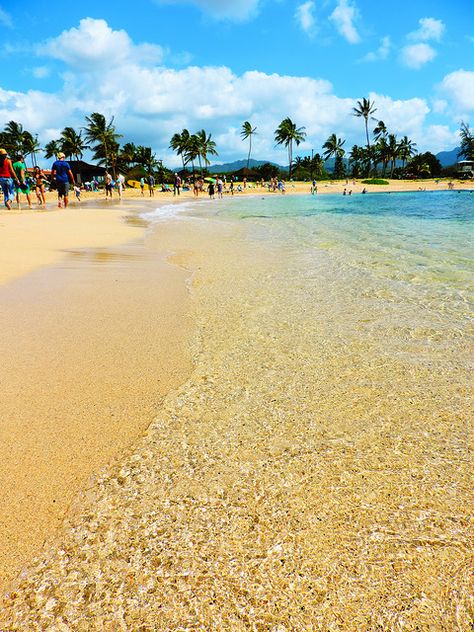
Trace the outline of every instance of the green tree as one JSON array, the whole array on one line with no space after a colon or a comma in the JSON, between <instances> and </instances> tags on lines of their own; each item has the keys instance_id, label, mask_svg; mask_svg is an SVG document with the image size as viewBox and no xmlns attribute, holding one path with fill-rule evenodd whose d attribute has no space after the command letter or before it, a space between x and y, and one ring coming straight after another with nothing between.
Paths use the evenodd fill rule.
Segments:
<instances>
[{"instance_id":1,"label":"green tree","mask_svg":"<svg viewBox=\"0 0 474 632\"><path fill-rule=\"evenodd\" d=\"M338 178L344 177L345 173L343 158L345 154L345 150L342 148L346 141L339 138L334 133L328 137L323 146L324 151L323 156L325 160L327 160L333 157L335 159L334 176Z\"/></svg>"},{"instance_id":2,"label":"green tree","mask_svg":"<svg viewBox=\"0 0 474 632\"><path fill-rule=\"evenodd\" d=\"M252 147L252 137L256 132L256 127L252 128L250 121L245 121L242 126L242 129L240 134L243 140L249 139L249 149L247 163L247 169L249 169L249 165Z\"/></svg>"},{"instance_id":3,"label":"green tree","mask_svg":"<svg viewBox=\"0 0 474 632\"><path fill-rule=\"evenodd\" d=\"M294 122L288 117L283 120L275 131L275 141L277 145L283 144L287 147L289 164L289 179L291 179L292 164L293 144L294 142L298 147L301 142L305 140L306 136L305 128L303 127L297 128Z\"/></svg>"},{"instance_id":4,"label":"green tree","mask_svg":"<svg viewBox=\"0 0 474 632\"><path fill-rule=\"evenodd\" d=\"M59 140L50 140L45 146L45 157L46 159L50 159L58 154L61 150L61 144Z\"/></svg>"},{"instance_id":5,"label":"green tree","mask_svg":"<svg viewBox=\"0 0 474 632\"><path fill-rule=\"evenodd\" d=\"M83 151L89 147L84 142L81 133L77 133L72 127L65 127L61 133L61 137L59 141L62 152L69 158L74 157L77 161L83 157Z\"/></svg>"},{"instance_id":6,"label":"green tree","mask_svg":"<svg viewBox=\"0 0 474 632\"><path fill-rule=\"evenodd\" d=\"M198 140L199 150L199 156L203 161L206 168L210 163L208 156L209 155L217 156L218 154L215 141L212 140L212 134L207 135L206 131L202 128L196 135Z\"/></svg>"},{"instance_id":7,"label":"green tree","mask_svg":"<svg viewBox=\"0 0 474 632\"><path fill-rule=\"evenodd\" d=\"M353 115L360 118L364 118L365 129L366 135L367 147L370 152L370 142L368 130L368 122L369 118L373 119L372 114L377 110L374 103L364 97L361 101L357 101L357 106L353 108Z\"/></svg>"},{"instance_id":8,"label":"green tree","mask_svg":"<svg viewBox=\"0 0 474 632\"><path fill-rule=\"evenodd\" d=\"M114 116L108 123L104 115L94 112L89 117L85 117L87 124L84 128L86 142L90 144L91 148L94 152L94 160L98 160L100 164L104 164L107 170L111 165L113 176L115 179L115 166L117 161L119 150L119 145L118 140L122 136L118 134L114 125Z\"/></svg>"},{"instance_id":9,"label":"green tree","mask_svg":"<svg viewBox=\"0 0 474 632\"><path fill-rule=\"evenodd\" d=\"M157 169L158 165L158 161L155 155L150 147L139 146L136 148L135 159L135 163L143 167L148 173L152 173Z\"/></svg>"},{"instance_id":10,"label":"green tree","mask_svg":"<svg viewBox=\"0 0 474 632\"><path fill-rule=\"evenodd\" d=\"M416 144L412 141L405 135L401 140L399 144L399 157L403 164L404 168L409 159L413 157L416 153Z\"/></svg>"},{"instance_id":11,"label":"green tree","mask_svg":"<svg viewBox=\"0 0 474 632\"><path fill-rule=\"evenodd\" d=\"M462 121L461 123L459 132L461 140L460 150L458 153L458 158L461 157L467 160L474 160L474 135L471 131L469 125Z\"/></svg>"},{"instance_id":12,"label":"green tree","mask_svg":"<svg viewBox=\"0 0 474 632\"><path fill-rule=\"evenodd\" d=\"M190 134L187 129L183 129L181 133L175 133L171 139L169 147L178 154L182 158L183 170L185 167L187 162L186 158L188 151L190 139Z\"/></svg>"}]
</instances>

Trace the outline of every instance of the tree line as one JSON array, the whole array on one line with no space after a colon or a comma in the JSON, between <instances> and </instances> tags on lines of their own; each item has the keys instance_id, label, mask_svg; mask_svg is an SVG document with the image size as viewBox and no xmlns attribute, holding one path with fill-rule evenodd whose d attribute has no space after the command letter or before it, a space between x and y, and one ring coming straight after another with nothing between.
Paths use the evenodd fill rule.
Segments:
<instances>
[{"instance_id":1,"label":"tree line","mask_svg":"<svg viewBox=\"0 0 474 632\"><path fill-rule=\"evenodd\" d=\"M373 117L377 110L375 103L363 97L352 110L353 115L363 120L366 145L354 145L346 155L345 140L332 133L322 145L322 152L303 157L293 158L293 150L307 138L305 127L299 127L288 117L282 120L274 133L275 144L286 147L288 158L288 177L296 176L300 179L330 177L326 170L326 160L334 161L333 177L337 179L349 175L353 177L408 175L423 177L440 174L434 172L442 169L432 159L438 160L429 152L417 155L416 144L406 136L400 139L388 130L384 122ZM21 123L10 121L0 133L0 144L12 157L20 154L31 157L32 166L36 164L37 154L42 151L46 159L54 158L61 151L67 158L81 160L86 150L90 150L95 161L112 172L113 176L118 172L127 173L134 169L169 177L170 170L166 169L151 148L129 142L120 145L121 134L117 131L113 117L109 120L101 113L95 112L85 117L85 125L78 131L71 127L64 127L59 138L51 141L41 148L37 136L24 129ZM181 159L183 170L199 168L199 173L205 173L210 163L209 157L218 155L215 142L211 134L202 129L194 134L185 129L172 135L169 146ZM247 174L265 177L274 177L279 168L269 164L254 170L249 169L252 147L252 140L258 130L248 120L242 124L240 135L243 141L248 141ZM461 141L459 156L474 161L474 136L467 123L461 122L459 133ZM374 129L369 130L370 121L375 121Z\"/></svg>"}]
</instances>

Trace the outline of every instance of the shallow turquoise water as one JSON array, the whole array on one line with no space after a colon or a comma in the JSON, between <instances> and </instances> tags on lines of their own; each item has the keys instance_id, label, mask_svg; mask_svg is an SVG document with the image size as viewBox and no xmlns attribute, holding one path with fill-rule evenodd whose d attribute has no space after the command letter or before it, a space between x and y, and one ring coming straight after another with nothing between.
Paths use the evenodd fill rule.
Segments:
<instances>
[{"instance_id":1,"label":"shallow turquoise water","mask_svg":"<svg viewBox=\"0 0 474 632\"><path fill-rule=\"evenodd\" d=\"M473 270L473 237L472 226L474 197L471 192L445 192L383 193L347 196L338 195L302 196L267 196L226 200L219 206L218 215L252 223L262 228L258 232L261 239L278 239L284 247L302 251L327 250L343 266L356 268L380 277L428 287L433 290L460 293L466 301L472 288Z\"/></svg>"}]
</instances>

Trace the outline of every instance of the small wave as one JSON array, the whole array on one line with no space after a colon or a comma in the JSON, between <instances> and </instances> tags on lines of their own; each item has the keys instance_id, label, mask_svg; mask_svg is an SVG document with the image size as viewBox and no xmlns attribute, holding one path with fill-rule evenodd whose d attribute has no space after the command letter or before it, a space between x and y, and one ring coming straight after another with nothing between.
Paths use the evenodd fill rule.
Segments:
<instances>
[{"instance_id":1,"label":"small wave","mask_svg":"<svg viewBox=\"0 0 474 632\"><path fill-rule=\"evenodd\" d=\"M154 210L145 212L140 214L140 218L152 223L160 222L161 221L172 218L178 218L182 212L190 209L191 205L188 201L183 203L165 204L154 209Z\"/></svg>"}]
</instances>

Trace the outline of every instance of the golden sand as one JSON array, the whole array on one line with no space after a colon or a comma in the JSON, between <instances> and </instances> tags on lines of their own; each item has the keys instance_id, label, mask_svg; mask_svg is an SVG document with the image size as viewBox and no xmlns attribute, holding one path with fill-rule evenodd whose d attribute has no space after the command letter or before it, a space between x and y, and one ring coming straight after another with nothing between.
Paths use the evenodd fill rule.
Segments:
<instances>
[{"instance_id":1,"label":"golden sand","mask_svg":"<svg viewBox=\"0 0 474 632\"><path fill-rule=\"evenodd\" d=\"M8 630L232 630L283 631L469 630L473 627L468 570L470 469L466 409L470 389L465 341L455 328L436 324L420 338L412 324L429 315L427 307L395 295L391 301L379 300L383 289L360 287L357 278L338 281L337 270L322 251L303 280L298 254L285 250L285 243L262 242L250 222L188 220L163 224L154 236L157 249L173 251L173 261L192 272L192 312L198 328L193 344L194 369L184 386L169 394L151 426L130 454L102 475L67 523L59 539L38 558L6 601L3 617Z\"/></svg>"},{"instance_id":2,"label":"golden sand","mask_svg":"<svg viewBox=\"0 0 474 632\"><path fill-rule=\"evenodd\" d=\"M1 437L0 446L0 586L3 591L24 566L57 531L78 493L92 484L92 477L131 447L153 419L165 394L182 383L190 371L188 300L185 272L166 263L166 253L156 250L142 229L124 221L125 210L90 208L86 209L2 216L0 234L3 264L0 270L0 293L2 338L0 344L2 396L0 400ZM35 270L25 277L19 276L27 270Z\"/></svg>"}]
</instances>

